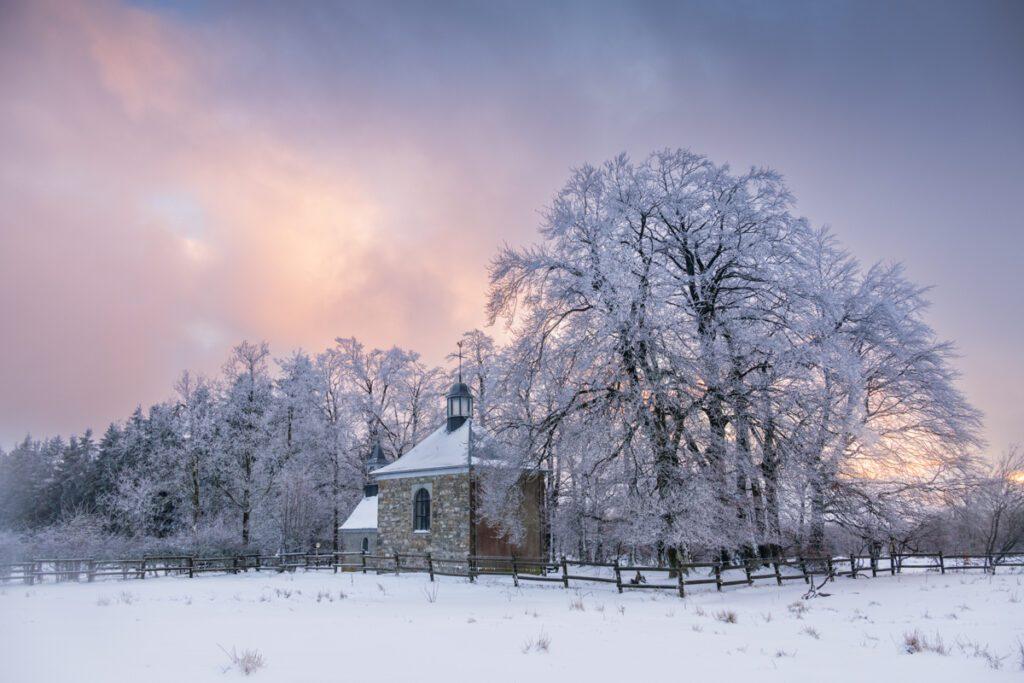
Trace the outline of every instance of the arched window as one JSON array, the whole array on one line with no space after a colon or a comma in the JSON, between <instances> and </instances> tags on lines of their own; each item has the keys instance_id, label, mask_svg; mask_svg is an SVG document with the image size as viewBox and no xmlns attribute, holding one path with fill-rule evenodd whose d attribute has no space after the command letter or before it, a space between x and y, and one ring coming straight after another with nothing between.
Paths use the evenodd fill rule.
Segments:
<instances>
[{"instance_id":1,"label":"arched window","mask_svg":"<svg viewBox=\"0 0 1024 683\"><path fill-rule=\"evenodd\" d=\"M363 553L367 553L369 550L369 541L367 537L363 537L361 544L361 548Z\"/></svg>"},{"instance_id":2,"label":"arched window","mask_svg":"<svg viewBox=\"0 0 1024 683\"><path fill-rule=\"evenodd\" d=\"M414 531L429 531L430 527L430 492L425 488L420 488L416 493L414 497Z\"/></svg>"}]
</instances>

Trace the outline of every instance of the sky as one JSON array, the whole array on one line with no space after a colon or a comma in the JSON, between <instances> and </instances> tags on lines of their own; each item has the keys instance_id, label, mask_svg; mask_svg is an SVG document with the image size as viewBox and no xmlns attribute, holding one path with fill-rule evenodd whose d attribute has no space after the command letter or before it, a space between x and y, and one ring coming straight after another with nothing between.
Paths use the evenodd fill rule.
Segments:
<instances>
[{"instance_id":1,"label":"sky","mask_svg":"<svg viewBox=\"0 0 1024 683\"><path fill-rule=\"evenodd\" d=\"M0 447L22 438L96 430L169 396L181 369L216 374L232 346L243 339L267 340L278 358L297 347L319 352L340 336L355 336L372 346L401 345L441 363L463 331L484 325L488 262L500 246L534 242L543 211L574 167L625 152L636 158L663 147L687 147L737 169L766 164L785 174L803 216L832 230L863 262L900 261L914 281L932 286L929 320L941 337L956 341L964 391L986 415L986 435L993 453L1024 439L1024 291L1019 282L1024 224L1019 200L1024 182L1024 2L684 2L140 3L0 0Z\"/></svg>"}]
</instances>

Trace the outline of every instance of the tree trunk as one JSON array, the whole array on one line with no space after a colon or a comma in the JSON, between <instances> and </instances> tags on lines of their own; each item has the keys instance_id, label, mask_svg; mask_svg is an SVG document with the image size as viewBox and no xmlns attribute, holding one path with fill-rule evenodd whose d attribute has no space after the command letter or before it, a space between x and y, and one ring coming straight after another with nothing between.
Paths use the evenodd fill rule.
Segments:
<instances>
[{"instance_id":1,"label":"tree trunk","mask_svg":"<svg viewBox=\"0 0 1024 683\"><path fill-rule=\"evenodd\" d=\"M779 465L774 443L774 428L770 421L765 431L761 468L764 484L766 526L765 531L768 542L775 547L779 544L781 528L780 520L778 488Z\"/></svg>"},{"instance_id":2,"label":"tree trunk","mask_svg":"<svg viewBox=\"0 0 1024 683\"><path fill-rule=\"evenodd\" d=\"M824 485L819 474L811 483L811 519L810 524L809 547L814 554L821 554L824 550L824 510L825 506Z\"/></svg>"},{"instance_id":3,"label":"tree trunk","mask_svg":"<svg viewBox=\"0 0 1024 683\"><path fill-rule=\"evenodd\" d=\"M200 478L198 457L194 452L191 458L190 467L191 491L192 523L191 525L193 538L198 534L198 527L201 514L200 485Z\"/></svg>"},{"instance_id":4,"label":"tree trunk","mask_svg":"<svg viewBox=\"0 0 1024 683\"><path fill-rule=\"evenodd\" d=\"M251 495L252 465L251 458L246 458L244 472L244 484L242 502L242 542L243 546L248 547L250 540Z\"/></svg>"},{"instance_id":5,"label":"tree trunk","mask_svg":"<svg viewBox=\"0 0 1024 683\"><path fill-rule=\"evenodd\" d=\"M332 479L332 501L333 505L332 526L332 544L333 552L337 554L340 550L339 545L339 508L338 501L340 489L339 476L339 467L337 455L336 453L333 464Z\"/></svg>"}]
</instances>

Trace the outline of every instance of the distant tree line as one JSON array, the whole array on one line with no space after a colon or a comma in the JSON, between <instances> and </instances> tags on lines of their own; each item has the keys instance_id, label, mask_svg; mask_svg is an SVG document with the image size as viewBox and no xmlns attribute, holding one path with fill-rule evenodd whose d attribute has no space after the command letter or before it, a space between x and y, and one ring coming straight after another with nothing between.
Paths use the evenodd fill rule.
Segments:
<instances>
[{"instance_id":1,"label":"distant tree line","mask_svg":"<svg viewBox=\"0 0 1024 683\"><path fill-rule=\"evenodd\" d=\"M907 280L898 264L863 266L827 232L792 214L794 199L777 173L761 168L739 174L686 150L665 150L636 163L624 156L575 170L549 207L536 246L502 249L491 263L489 322L508 325L508 343L500 345L478 329L463 335L464 372L476 395L476 420L491 436L481 447L517 466L486 471L480 512L513 538L520 532L510 511L519 504L512 480L524 468L548 471L547 506L553 551L593 558L632 553L676 563L694 556L770 556L785 550L949 547L1007 553L1024 541L1024 461L1013 447L996 463L982 457L981 416L957 388L952 348L927 325L925 290ZM379 440L391 459L400 456L440 423L450 370L427 366L413 350L368 350L353 338L313 356L300 351L272 362L266 344L238 344L218 378L182 375L173 398L95 435L25 441L0 458L0 523L28 544L63 538L127 539L137 543L282 548L337 543L337 526L358 499L370 445Z\"/></svg>"},{"instance_id":2,"label":"distant tree line","mask_svg":"<svg viewBox=\"0 0 1024 683\"><path fill-rule=\"evenodd\" d=\"M265 550L304 548L321 541L326 550L337 546L337 526L360 497L371 443L379 441L394 458L406 451L441 419L445 376L439 368L425 366L416 353L400 349L370 350L354 339L338 339L335 346L313 357L300 351L272 362L267 345L244 342L235 347L220 376L210 379L183 373L176 385L174 397L145 411L139 408L124 422L112 424L98 440L91 431L69 439L25 440L0 457L0 522L5 529L26 533L42 529L55 531L52 543L128 539L158 547L242 548L257 545Z\"/></svg>"}]
</instances>

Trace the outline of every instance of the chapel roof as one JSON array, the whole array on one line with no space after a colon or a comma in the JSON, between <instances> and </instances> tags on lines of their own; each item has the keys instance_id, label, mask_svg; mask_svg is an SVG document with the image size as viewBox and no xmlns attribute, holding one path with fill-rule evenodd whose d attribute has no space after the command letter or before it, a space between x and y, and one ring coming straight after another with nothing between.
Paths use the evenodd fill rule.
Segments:
<instances>
[{"instance_id":1,"label":"chapel roof","mask_svg":"<svg viewBox=\"0 0 1024 683\"><path fill-rule=\"evenodd\" d=\"M378 496L371 496L369 497L364 497L341 525L339 529L343 531L376 531L378 527Z\"/></svg>"},{"instance_id":2,"label":"chapel roof","mask_svg":"<svg viewBox=\"0 0 1024 683\"><path fill-rule=\"evenodd\" d=\"M371 477L381 479L463 472L468 471L468 460L471 425L471 421L467 421L450 433L444 424L395 461L370 473ZM473 457L473 465L479 464L479 458Z\"/></svg>"}]
</instances>

